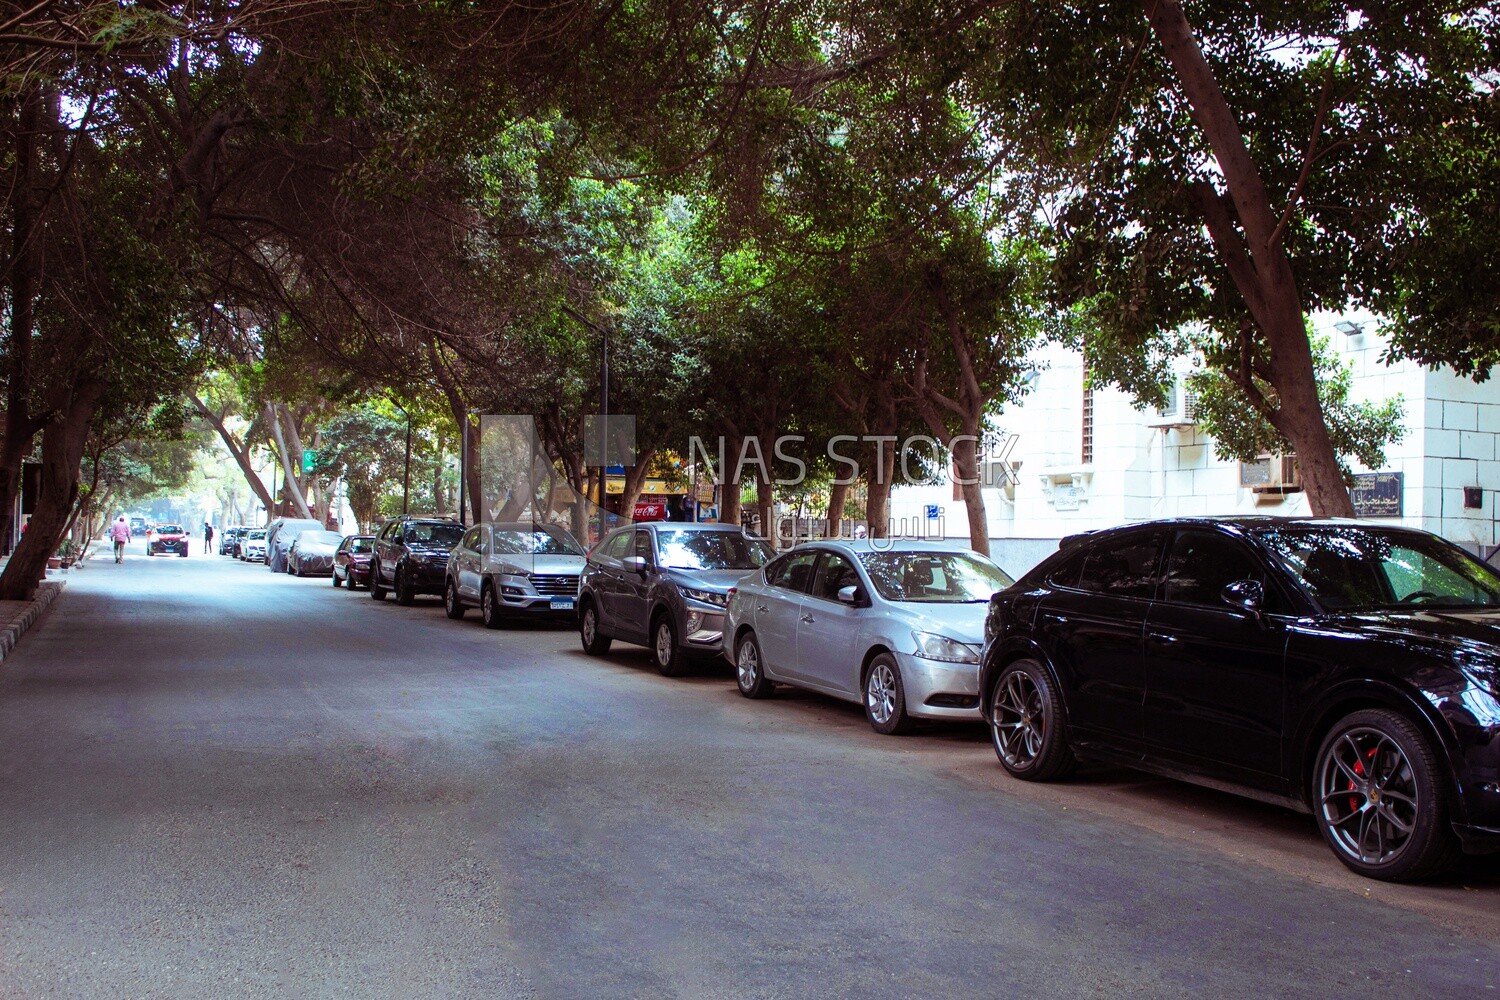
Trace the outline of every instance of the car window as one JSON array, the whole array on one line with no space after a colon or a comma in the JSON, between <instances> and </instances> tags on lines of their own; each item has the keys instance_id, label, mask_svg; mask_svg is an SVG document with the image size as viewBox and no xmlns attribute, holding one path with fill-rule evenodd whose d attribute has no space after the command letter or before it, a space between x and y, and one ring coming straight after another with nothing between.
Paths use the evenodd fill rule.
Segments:
<instances>
[{"instance_id":1,"label":"car window","mask_svg":"<svg viewBox=\"0 0 1500 1000\"><path fill-rule=\"evenodd\" d=\"M1234 582L1249 579L1264 583L1263 568L1243 544L1218 532L1200 531L1181 531L1175 537L1167 566L1165 600L1172 602L1226 608L1222 596L1223 587Z\"/></svg>"},{"instance_id":2,"label":"car window","mask_svg":"<svg viewBox=\"0 0 1500 1000\"><path fill-rule=\"evenodd\" d=\"M632 554L645 560L649 564L654 562L651 544L650 531L643 529L638 529L634 533Z\"/></svg>"},{"instance_id":3,"label":"car window","mask_svg":"<svg viewBox=\"0 0 1500 1000\"><path fill-rule=\"evenodd\" d=\"M826 600L837 601L839 589L850 586L860 586L862 582L853 561L836 551L825 554L818 567L812 591L813 595Z\"/></svg>"},{"instance_id":4,"label":"car window","mask_svg":"<svg viewBox=\"0 0 1500 1000\"><path fill-rule=\"evenodd\" d=\"M763 566L774 554L768 545L741 532L730 530L662 530L657 535L661 564L667 568L691 570L752 570Z\"/></svg>"},{"instance_id":5,"label":"car window","mask_svg":"<svg viewBox=\"0 0 1500 1000\"><path fill-rule=\"evenodd\" d=\"M415 522L407 526L404 536L405 542L415 544L456 545L462 537L462 529L457 525L449 523L433 523Z\"/></svg>"},{"instance_id":6,"label":"car window","mask_svg":"<svg viewBox=\"0 0 1500 1000\"><path fill-rule=\"evenodd\" d=\"M1418 532L1398 532L1343 525L1298 527L1262 531L1256 534L1295 578L1328 610L1358 610L1427 605L1500 607L1500 574L1439 537Z\"/></svg>"},{"instance_id":7,"label":"car window","mask_svg":"<svg viewBox=\"0 0 1500 1000\"><path fill-rule=\"evenodd\" d=\"M993 563L974 554L925 550L912 552L879 552L861 553L861 560L875 588L885 600L897 602L932 603L987 603L994 593L1011 585L1013 580Z\"/></svg>"},{"instance_id":8,"label":"car window","mask_svg":"<svg viewBox=\"0 0 1500 1000\"><path fill-rule=\"evenodd\" d=\"M1154 597L1155 575L1163 534L1157 531L1137 532L1102 539L1090 547L1077 585L1079 589L1114 596L1141 598Z\"/></svg>"},{"instance_id":9,"label":"car window","mask_svg":"<svg viewBox=\"0 0 1500 1000\"><path fill-rule=\"evenodd\" d=\"M350 552L363 553L373 551L374 543L374 539L365 537L352 538L349 547Z\"/></svg>"},{"instance_id":10,"label":"car window","mask_svg":"<svg viewBox=\"0 0 1500 1000\"><path fill-rule=\"evenodd\" d=\"M480 546L480 541L482 529L475 527L466 532L460 544L465 549L473 551L478 551Z\"/></svg>"},{"instance_id":11,"label":"car window","mask_svg":"<svg viewBox=\"0 0 1500 1000\"><path fill-rule=\"evenodd\" d=\"M601 555L605 558L616 560L623 559L628 549L633 543L633 532L628 530L619 532L606 540L601 547Z\"/></svg>"},{"instance_id":12,"label":"car window","mask_svg":"<svg viewBox=\"0 0 1500 1000\"><path fill-rule=\"evenodd\" d=\"M816 550L807 550L793 553L769 567L767 573L767 581L771 586L803 593L809 590L816 562L820 553Z\"/></svg>"}]
</instances>

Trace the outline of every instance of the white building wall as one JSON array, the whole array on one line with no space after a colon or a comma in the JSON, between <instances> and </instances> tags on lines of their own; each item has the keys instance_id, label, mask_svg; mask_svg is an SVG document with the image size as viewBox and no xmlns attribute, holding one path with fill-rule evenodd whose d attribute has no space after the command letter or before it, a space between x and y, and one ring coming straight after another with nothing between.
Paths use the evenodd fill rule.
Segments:
<instances>
[{"instance_id":1,"label":"white building wall","mask_svg":"<svg viewBox=\"0 0 1500 1000\"><path fill-rule=\"evenodd\" d=\"M1265 495L1240 486L1240 464L1218 458L1208 435L1196 427L1153 427L1154 412L1137 411L1127 395L1112 387L1094 392L1094 452L1092 463L1082 462L1083 366L1079 353L1048 344L1035 355L1039 374L1022 402L1007 407L992 423L997 431L1017 436L1009 459L1019 467L1015 489L985 488L988 533L1000 563L1013 573L1026 570L1067 534L1134 521L1177 516L1247 514L1308 515L1306 494ZM1496 495L1500 485L1500 381L1476 383L1447 369L1429 371L1411 362L1383 363L1386 341L1375 332L1373 318L1356 316L1364 332L1351 336L1333 329L1334 317L1321 317L1317 324L1353 371L1352 396L1357 401L1381 401L1400 395L1403 401L1403 439L1387 448L1385 466L1374 471L1355 464L1355 471L1402 472L1402 517L1388 520L1436 532L1469 548L1485 551L1498 544ZM967 539L967 514L951 483L897 487L892 496L892 516L898 531ZM1464 508L1464 487L1483 487L1483 507ZM936 506L939 518L926 517Z\"/></svg>"}]
</instances>

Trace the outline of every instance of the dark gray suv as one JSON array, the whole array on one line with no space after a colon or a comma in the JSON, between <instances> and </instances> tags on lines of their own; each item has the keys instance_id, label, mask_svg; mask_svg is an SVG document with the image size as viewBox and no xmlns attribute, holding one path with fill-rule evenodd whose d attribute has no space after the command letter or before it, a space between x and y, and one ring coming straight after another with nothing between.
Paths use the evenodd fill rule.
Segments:
<instances>
[{"instance_id":1,"label":"dark gray suv","mask_svg":"<svg viewBox=\"0 0 1500 1000\"><path fill-rule=\"evenodd\" d=\"M730 525L661 522L622 527L604 538L589 555L579 589L579 623L583 649L592 656L605 654L614 638L651 648L656 667L667 677L684 673L692 659L719 656L728 591L738 580L761 566L775 554L769 545Z\"/></svg>"}]
</instances>

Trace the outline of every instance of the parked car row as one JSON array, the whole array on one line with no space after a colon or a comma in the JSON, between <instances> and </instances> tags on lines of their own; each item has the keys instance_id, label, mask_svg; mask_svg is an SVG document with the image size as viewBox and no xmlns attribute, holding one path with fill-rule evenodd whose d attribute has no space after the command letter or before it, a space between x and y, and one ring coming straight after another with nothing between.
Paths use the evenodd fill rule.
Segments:
<instances>
[{"instance_id":1,"label":"parked car row","mask_svg":"<svg viewBox=\"0 0 1500 1000\"><path fill-rule=\"evenodd\" d=\"M673 677L697 662L726 658L742 696L763 700L784 684L859 703L877 733L903 734L918 720L984 722L1001 766L1017 780L1056 781L1087 761L1114 763L1278 803L1311 814L1334 854L1353 871L1382 880L1415 880L1444 869L1458 854L1500 851L1500 572L1428 532L1354 521L1254 517L1150 522L1077 535L1015 582L986 557L926 541L826 540L779 553L733 526L673 523L627 525L608 534L587 554L564 529L527 523L462 526L444 519L401 517L375 535L342 538L330 557L296 554L296 564L407 605L422 593L440 593L450 619L476 606L490 628L528 617L576 622L585 653L603 656L616 640L646 646L658 671Z\"/></svg>"}]
</instances>

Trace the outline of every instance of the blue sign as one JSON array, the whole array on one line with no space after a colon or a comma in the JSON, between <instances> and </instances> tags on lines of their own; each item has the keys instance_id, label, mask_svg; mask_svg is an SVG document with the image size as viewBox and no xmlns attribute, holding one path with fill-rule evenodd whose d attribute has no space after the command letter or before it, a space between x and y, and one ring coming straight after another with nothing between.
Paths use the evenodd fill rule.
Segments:
<instances>
[{"instance_id":1,"label":"blue sign","mask_svg":"<svg viewBox=\"0 0 1500 1000\"><path fill-rule=\"evenodd\" d=\"M936 504L929 504L925 506L925 515L927 519L934 520L940 518L940 506Z\"/></svg>"}]
</instances>

